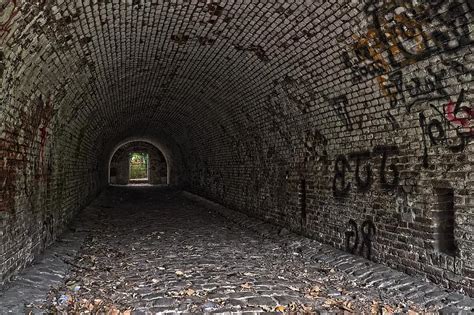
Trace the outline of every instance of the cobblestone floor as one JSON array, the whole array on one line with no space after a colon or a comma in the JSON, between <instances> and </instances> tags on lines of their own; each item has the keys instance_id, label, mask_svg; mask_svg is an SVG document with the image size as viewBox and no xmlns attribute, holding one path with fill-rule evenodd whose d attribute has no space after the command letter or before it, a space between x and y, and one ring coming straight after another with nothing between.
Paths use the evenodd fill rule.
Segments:
<instances>
[{"instance_id":1,"label":"cobblestone floor","mask_svg":"<svg viewBox=\"0 0 474 315\"><path fill-rule=\"evenodd\" d=\"M278 228L172 189L148 187L111 187L77 217L81 227L77 233L86 233L85 241L74 260L67 260L70 267L62 280L53 283L46 300L31 299L28 308L34 312L46 311L66 313L108 311L112 314L135 314L153 312L284 312L354 313L381 314L438 311L445 314L472 313L474 305L472 299L373 263L290 233L282 234ZM13 303L10 292L16 288L14 283L0 299L0 310L5 310L6 297L10 291L9 306ZM34 273L38 270L29 268Z\"/></svg>"}]
</instances>

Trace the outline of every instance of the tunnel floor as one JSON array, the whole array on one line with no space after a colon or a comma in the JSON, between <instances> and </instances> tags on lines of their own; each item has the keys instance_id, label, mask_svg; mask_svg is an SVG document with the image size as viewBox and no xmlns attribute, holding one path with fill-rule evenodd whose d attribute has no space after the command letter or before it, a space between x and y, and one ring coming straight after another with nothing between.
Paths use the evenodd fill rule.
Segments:
<instances>
[{"instance_id":1,"label":"tunnel floor","mask_svg":"<svg viewBox=\"0 0 474 315\"><path fill-rule=\"evenodd\" d=\"M131 311L169 312L273 312L277 311L320 312L328 311L376 314L389 314L395 312L443 310L447 313L454 310L471 310L472 300L460 294L451 292L432 284L373 263L363 262L363 267L352 268L352 274L342 270L344 259L364 259L330 249L316 242L291 233L279 233L278 238L261 232L265 229L243 227L236 223L237 213L232 220L202 203L187 199L181 191L160 187L110 187L88 207L81 212L76 220L76 232L85 235L82 245L74 256L57 250L51 255L64 258L69 268L49 292L45 291L46 301L26 303L30 310L42 310L75 312L87 310L91 312L116 310L127 314ZM34 266L27 272L37 272L33 279L49 276L46 270L38 274L38 268ZM28 294L21 297L28 302Z\"/></svg>"}]
</instances>

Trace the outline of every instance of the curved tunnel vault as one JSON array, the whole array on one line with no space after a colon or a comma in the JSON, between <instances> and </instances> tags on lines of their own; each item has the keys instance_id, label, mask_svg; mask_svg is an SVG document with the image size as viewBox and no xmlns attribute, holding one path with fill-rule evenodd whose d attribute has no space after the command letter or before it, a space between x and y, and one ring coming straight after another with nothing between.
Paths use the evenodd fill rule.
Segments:
<instances>
[{"instance_id":1,"label":"curved tunnel vault","mask_svg":"<svg viewBox=\"0 0 474 315\"><path fill-rule=\"evenodd\" d=\"M432 280L471 292L474 274L472 243L474 221L472 176L473 100L473 1L465 0L420 2L407 0L327 1L156 1L135 0L123 1L42 1L0 0L1 143L0 257L1 283L5 281L54 240L74 214L96 196L108 183L108 159L115 148L128 139L148 139L161 149L174 170L170 182L224 204L361 255L411 273L423 273Z\"/></svg>"}]
</instances>

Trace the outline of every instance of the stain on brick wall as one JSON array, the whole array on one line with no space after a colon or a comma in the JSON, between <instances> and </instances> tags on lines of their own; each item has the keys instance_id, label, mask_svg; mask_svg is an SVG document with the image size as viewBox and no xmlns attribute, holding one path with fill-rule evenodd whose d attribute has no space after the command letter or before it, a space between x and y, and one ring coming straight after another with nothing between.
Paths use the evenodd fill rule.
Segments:
<instances>
[{"instance_id":1,"label":"stain on brick wall","mask_svg":"<svg viewBox=\"0 0 474 315\"><path fill-rule=\"evenodd\" d=\"M153 137L158 134L182 159L180 182L183 187L224 204L310 236L334 246L411 273L420 273L437 282L472 293L474 274L472 242L474 219L473 153L474 5L472 0L427 1L397 0L335 1L162 1L128 1L118 4L108 1L4 1L0 1L1 145L1 241L4 246L0 263L4 280L33 257L37 245L49 242L82 205L107 184L108 156L116 144L128 137ZM27 230L35 231L34 241L24 237Z\"/></svg>"}]
</instances>

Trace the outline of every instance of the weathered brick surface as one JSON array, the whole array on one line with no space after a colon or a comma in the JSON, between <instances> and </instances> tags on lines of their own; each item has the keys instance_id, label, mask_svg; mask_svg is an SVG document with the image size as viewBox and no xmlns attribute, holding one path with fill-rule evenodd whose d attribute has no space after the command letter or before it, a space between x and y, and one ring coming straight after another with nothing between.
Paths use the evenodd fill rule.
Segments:
<instances>
[{"instance_id":1,"label":"weathered brick surface","mask_svg":"<svg viewBox=\"0 0 474 315\"><path fill-rule=\"evenodd\" d=\"M0 209L2 282L28 261L57 235L67 221L107 183L107 162L113 149L127 137L150 138L163 144L180 183L192 191L229 206L311 236L332 245L412 273L426 274L432 280L472 293L474 216L473 137L473 9L473 0L426 1L396 0L338 1L143 1L54 0L42 1L1 0L0 5L0 53L1 97L0 160L1 190Z\"/></svg>"}]
</instances>

